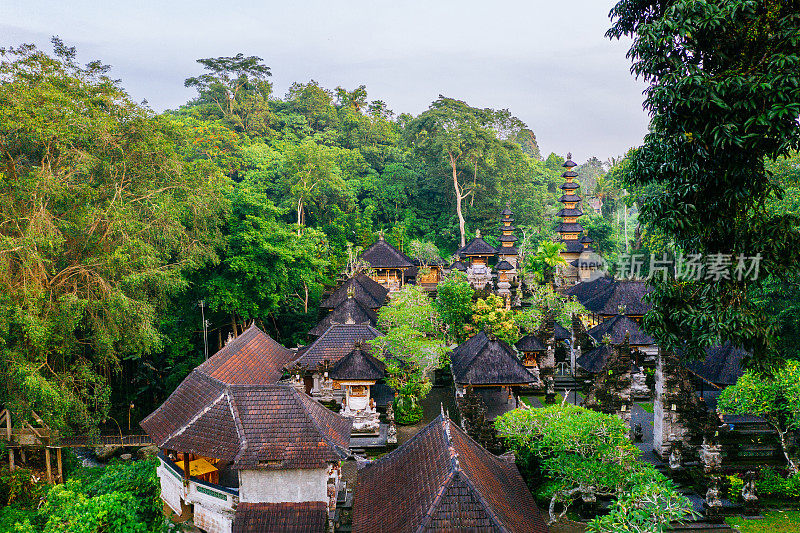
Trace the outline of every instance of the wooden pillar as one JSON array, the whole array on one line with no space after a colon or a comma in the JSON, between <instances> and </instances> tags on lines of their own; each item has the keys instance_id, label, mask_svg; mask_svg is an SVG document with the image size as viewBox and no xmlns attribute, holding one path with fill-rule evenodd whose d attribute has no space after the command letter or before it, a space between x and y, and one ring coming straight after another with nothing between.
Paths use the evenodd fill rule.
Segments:
<instances>
[{"instance_id":1,"label":"wooden pillar","mask_svg":"<svg viewBox=\"0 0 800 533\"><path fill-rule=\"evenodd\" d=\"M183 456L184 476L184 484L188 484L190 476L190 468L189 464L190 462L188 453L184 452Z\"/></svg>"},{"instance_id":2,"label":"wooden pillar","mask_svg":"<svg viewBox=\"0 0 800 533\"><path fill-rule=\"evenodd\" d=\"M51 463L50 448L45 445L45 459L47 475L48 483L53 483L52 470Z\"/></svg>"},{"instance_id":3,"label":"wooden pillar","mask_svg":"<svg viewBox=\"0 0 800 533\"><path fill-rule=\"evenodd\" d=\"M60 447L56 449L57 459L57 464L58 482L63 484L64 480L63 476L62 457L62 451Z\"/></svg>"},{"instance_id":4,"label":"wooden pillar","mask_svg":"<svg viewBox=\"0 0 800 533\"><path fill-rule=\"evenodd\" d=\"M14 451L13 447L8 449L9 453L9 467L11 472L15 471Z\"/></svg>"}]
</instances>

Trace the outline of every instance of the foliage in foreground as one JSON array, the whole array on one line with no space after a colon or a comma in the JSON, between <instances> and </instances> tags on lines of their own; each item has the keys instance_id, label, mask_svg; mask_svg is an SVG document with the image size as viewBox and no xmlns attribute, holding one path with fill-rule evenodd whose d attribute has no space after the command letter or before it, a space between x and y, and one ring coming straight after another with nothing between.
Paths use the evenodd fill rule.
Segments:
<instances>
[{"instance_id":1,"label":"foliage in foreground","mask_svg":"<svg viewBox=\"0 0 800 533\"><path fill-rule=\"evenodd\" d=\"M791 473L796 475L800 469L800 462L791 446L791 434L800 428L800 362L792 360L769 375L760 374L753 371L748 371L738 379L736 384L728 387L720 394L718 401L718 409L727 414L748 414L764 418L777 432Z\"/></svg>"},{"instance_id":2,"label":"foliage in foreground","mask_svg":"<svg viewBox=\"0 0 800 533\"><path fill-rule=\"evenodd\" d=\"M643 145L632 152L623 172L627 188L642 187L640 219L672 243L675 253L715 255L736 268L740 257L760 257L759 273L718 277L705 271L699 279L669 279L656 283L650 297L655 307L645 318L645 325L663 347L702 357L706 347L728 341L753 353L749 364L762 369L770 368L783 355L776 349L778 321L771 309L752 297L763 289L772 276L786 283L799 269L800 222L795 213L763 208L781 195L780 187L767 170L766 163L800 148L800 77L796 75L800 60L800 13L795 2L772 0L697 1L693 0L619 0L611 12L613 24L607 35L613 38L632 37L628 56L633 62L632 72L647 83L645 106L652 119Z\"/></svg>"},{"instance_id":3,"label":"foliage in foreground","mask_svg":"<svg viewBox=\"0 0 800 533\"><path fill-rule=\"evenodd\" d=\"M531 483L538 468L543 476L537 493L550 499L550 516L553 521L566 514L569 505L583 494L593 492L598 496L609 496L615 498L609 515L594 520L590 525L591 531L602 532L626 531L661 532L671 522L684 519L691 511L691 502L676 492L673 483L650 465L639 460L639 450L630 442L625 422L613 415L608 415L569 405L556 405L540 409L516 409L496 419L495 424L499 435L516 451ZM560 515L555 514L557 503L563 506Z\"/></svg>"},{"instance_id":4,"label":"foliage in foreground","mask_svg":"<svg viewBox=\"0 0 800 533\"><path fill-rule=\"evenodd\" d=\"M81 470L64 484L51 486L44 496L40 495L41 485L32 485L26 494L18 494L19 498L15 504L0 509L0 530L21 533L103 533L112 531L122 533L156 533L167 530L160 497L160 487L156 472L156 463L153 459L127 463L117 463L102 467ZM30 477L30 471L20 470L21 474Z\"/></svg>"}]
</instances>

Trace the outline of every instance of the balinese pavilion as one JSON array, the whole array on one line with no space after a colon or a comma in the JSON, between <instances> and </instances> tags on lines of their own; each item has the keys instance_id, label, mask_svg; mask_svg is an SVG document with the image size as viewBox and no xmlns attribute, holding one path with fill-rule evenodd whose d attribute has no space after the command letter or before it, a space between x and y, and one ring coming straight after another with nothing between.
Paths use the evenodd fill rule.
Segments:
<instances>
[{"instance_id":1,"label":"balinese pavilion","mask_svg":"<svg viewBox=\"0 0 800 533\"><path fill-rule=\"evenodd\" d=\"M366 464L358 470L352 515L352 532L359 533L442 531L475 531L545 533L548 529L512 458L494 456L474 441L443 413L396 450L376 461Z\"/></svg>"},{"instance_id":2,"label":"balinese pavilion","mask_svg":"<svg viewBox=\"0 0 800 533\"><path fill-rule=\"evenodd\" d=\"M317 325L308 332L309 337L318 337L325 333L331 325L338 324L365 324L373 327L377 325L377 315L375 311L363 305L354 296L354 291L351 291L346 299L333 308Z\"/></svg>"},{"instance_id":3,"label":"balinese pavilion","mask_svg":"<svg viewBox=\"0 0 800 533\"><path fill-rule=\"evenodd\" d=\"M210 533L225 533L248 530L246 524L262 523L261 531L274 531L288 515L299 524L322 523L324 532L329 511L335 508L341 460L349 455L349 441L352 421L330 411L290 385L277 383L289 353L255 327L251 327L207 361L192 371L162 405L140 424L160 450L158 472L162 498L172 511L181 516L193 515L194 525Z\"/></svg>"},{"instance_id":4,"label":"balinese pavilion","mask_svg":"<svg viewBox=\"0 0 800 533\"><path fill-rule=\"evenodd\" d=\"M386 303L389 290L385 287L364 274L359 274L344 282L338 287L326 298L320 303L320 308L326 310L333 310L349 298L354 298L362 307L375 311L381 307Z\"/></svg>"},{"instance_id":5,"label":"balinese pavilion","mask_svg":"<svg viewBox=\"0 0 800 533\"><path fill-rule=\"evenodd\" d=\"M399 250L387 242L381 234L376 242L374 243L361 254L360 258L368 263L372 269L372 279L387 288L392 292L400 290L404 283L404 275L406 271L414 266L413 261L407 256Z\"/></svg>"},{"instance_id":6,"label":"balinese pavilion","mask_svg":"<svg viewBox=\"0 0 800 533\"><path fill-rule=\"evenodd\" d=\"M521 338L515 345L517 349L522 355L522 363L534 376L539 373L539 364L543 357L546 351L546 347L536 336L528 334Z\"/></svg>"},{"instance_id":7,"label":"balinese pavilion","mask_svg":"<svg viewBox=\"0 0 800 533\"><path fill-rule=\"evenodd\" d=\"M379 432L379 416L370 393L371 388L383 377L384 365L369 353L364 343L384 334L367 324L351 324L334 324L312 344L298 350L298 357L286 367L294 376L295 386L323 402L336 402L342 406L343 414L353 419L353 432L373 434Z\"/></svg>"},{"instance_id":8,"label":"balinese pavilion","mask_svg":"<svg viewBox=\"0 0 800 533\"><path fill-rule=\"evenodd\" d=\"M602 277L591 281L580 283L565 290L566 295L575 297L587 310L589 314L585 319L587 327L591 327L603 321L614 317L622 311L628 318L639 323L643 316L653 307L647 302L643 301L643 297L651 290L645 281L633 280L621 280L610 277Z\"/></svg>"},{"instance_id":9,"label":"balinese pavilion","mask_svg":"<svg viewBox=\"0 0 800 533\"><path fill-rule=\"evenodd\" d=\"M481 231L477 229L475 237L457 252L462 261L466 261L466 271L467 277L472 286L478 289L483 289L487 284L491 285L492 281L492 274L489 264L489 260L497 256L497 250L486 242L481 236Z\"/></svg>"},{"instance_id":10,"label":"balinese pavilion","mask_svg":"<svg viewBox=\"0 0 800 533\"><path fill-rule=\"evenodd\" d=\"M538 381L518 359L512 347L495 337L484 332L480 332L457 347L451 354L451 366L456 392L456 398L462 398L470 388L481 396L488 409L487 415L492 419L518 406L514 390L520 387L530 386Z\"/></svg>"}]
</instances>

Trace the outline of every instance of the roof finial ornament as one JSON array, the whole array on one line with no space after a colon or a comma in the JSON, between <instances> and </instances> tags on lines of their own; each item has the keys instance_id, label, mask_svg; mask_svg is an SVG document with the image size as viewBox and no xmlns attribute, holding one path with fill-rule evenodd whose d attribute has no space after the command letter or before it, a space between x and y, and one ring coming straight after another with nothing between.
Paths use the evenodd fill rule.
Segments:
<instances>
[{"instance_id":1,"label":"roof finial ornament","mask_svg":"<svg viewBox=\"0 0 800 533\"><path fill-rule=\"evenodd\" d=\"M572 158L572 154L573 153L569 152L567 154L567 160L571 160Z\"/></svg>"},{"instance_id":2,"label":"roof finial ornament","mask_svg":"<svg viewBox=\"0 0 800 533\"><path fill-rule=\"evenodd\" d=\"M475 238L481 238L481 233L480 229L477 229L475 234Z\"/></svg>"},{"instance_id":3,"label":"roof finial ornament","mask_svg":"<svg viewBox=\"0 0 800 533\"><path fill-rule=\"evenodd\" d=\"M385 239L384 234L384 230L382 229L380 230L379 231L379 241L384 241Z\"/></svg>"}]
</instances>

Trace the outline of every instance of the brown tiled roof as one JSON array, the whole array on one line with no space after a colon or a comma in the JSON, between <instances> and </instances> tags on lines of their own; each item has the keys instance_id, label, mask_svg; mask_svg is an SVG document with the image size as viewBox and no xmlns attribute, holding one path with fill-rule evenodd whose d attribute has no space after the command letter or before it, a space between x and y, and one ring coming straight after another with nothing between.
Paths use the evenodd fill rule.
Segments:
<instances>
[{"instance_id":1,"label":"brown tiled roof","mask_svg":"<svg viewBox=\"0 0 800 533\"><path fill-rule=\"evenodd\" d=\"M494 531L539 533L549 531L531 495L514 464L491 454L470 438L445 416L439 416L407 442L381 459L366 465L358 471L352 512L354 533L438 531Z\"/></svg>"},{"instance_id":2,"label":"brown tiled roof","mask_svg":"<svg viewBox=\"0 0 800 533\"><path fill-rule=\"evenodd\" d=\"M496 249L487 243L480 237L475 237L462 248L458 250L458 254L463 257L466 256L475 256L496 255Z\"/></svg>"},{"instance_id":3,"label":"brown tiled roof","mask_svg":"<svg viewBox=\"0 0 800 533\"><path fill-rule=\"evenodd\" d=\"M286 502L284 503L239 503L236 510L232 526L232 533L325 533L327 524L327 510L325 502Z\"/></svg>"},{"instance_id":4,"label":"brown tiled roof","mask_svg":"<svg viewBox=\"0 0 800 533\"><path fill-rule=\"evenodd\" d=\"M619 313L619 307L624 305L626 316L642 316L652 309L652 305L641 300L651 289L645 281L629 280L618 280L614 278L604 277L592 281L579 283L564 292L568 295L574 295L579 302L589 311L595 314L613 316Z\"/></svg>"},{"instance_id":5,"label":"brown tiled roof","mask_svg":"<svg viewBox=\"0 0 800 533\"><path fill-rule=\"evenodd\" d=\"M516 356L512 348L502 341L495 338L490 339L486 333L480 332L457 347L451 354L451 366L455 382L461 384L488 385L500 385L523 384L533 382L534 378Z\"/></svg>"},{"instance_id":6,"label":"brown tiled roof","mask_svg":"<svg viewBox=\"0 0 800 533\"><path fill-rule=\"evenodd\" d=\"M259 385L229 385L209 377L195 370L158 409L140 423L143 428L158 447L231 461L236 469L291 469L318 468L347 456L352 421L332 412L292 386L283 384Z\"/></svg>"},{"instance_id":7,"label":"brown tiled roof","mask_svg":"<svg viewBox=\"0 0 800 533\"><path fill-rule=\"evenodd\" d=\"M635 322L626 316L618 314L612 318L606 320L595 326L587 331L588 335L593 338L596 342L600 343L607 334L611 337L611 344L618 345L623 344L627 332L630 335L629 344L633 346L654 345L654 339L641 330L640 326Z\"/></svg>"},{"instance_id":8,"label":"brown tiled roof","mask_svg":"<svg viewBox=\"0 0 800 533\"><path fill-rule=\"evenodd\" d=\"M399 250L387 242L381 237L361 254L360 258L368 262L372 268L408 268L414 265L412 260Z\"/></svg>"},{"instance_id":9,"label":"brown tiled roof","mask_svg":"<svg viewBox=\"0 0 800 533\"><path fill-rule=\"evenodd\" d=\"M330 364L334 364L352 351L358 342L371 340L383 334L370 325L358 324L334 324L306 349L301 356L291 363L291 367L298 366L304 369L315 369L322 363L326 361Z\"/></svg>"},{"instance_id":10,"label":"brown tiled roof","mask_svg":"<svg viewBox=\"0 0 800 533\"><path fill-rule=\"evenodd\" d=\"M333 309L329 314L307 333L310 335L319 337L327 331L330 326L336 323L339 324L351 323L358 324L368 324L374 327L377 325L377 314L371 309L364 306L356 298L348 298Z\"/></svg>"},{"instance_id":11,"label":"brown tiled roof","mask_svg":"<svg viewBox=\"0 0 800 533\"><path fill-rule=\"evenodd\" d=\"M330 377L335 380L357 380L376 381L383 378L385 373L385 364L376 358L362 350L360 346L356 346L351 352L342 358L334 365L330 371Z\"/></svg>"},{"instance_id":12,"label":"brown tiled roof","mask_svg":"<svg viewBox=\"0 0 800 533\"><path fill-rule=\"evenodd\" d=\"M364 307L375 310L384 305L389 291L387 288L376 282L364 274L360 274L349 279L340 286L319 305L324 309L333 309L347 299L351 288L353 291L353 297L361 303Z\"/></svg>"},{"instance_id":13,"label":"brown tiled roof","mask_svg":"<svg viewBox=\"0 0 800 533\"><path fill-rule=\"evenodd\" d=\"M227 344L213 356L197 367L197 370L225 383L250 384L262 384L275 383L281 378L284 366L292 359L292 352L279 344L254 325L253 325Z\"/></svg>"},{"instance_id":14,"label":"brown tiled roof","mask_svg":"<svg viewBox=\"0 0 800 533\"><path fill-rule=\"evenodd\" d=\"M546 347L544 345L539 339L532 335L526 335L519 340L515 345L518 350L525 352L546 351Z\"/></svg>"}]
</instances>

